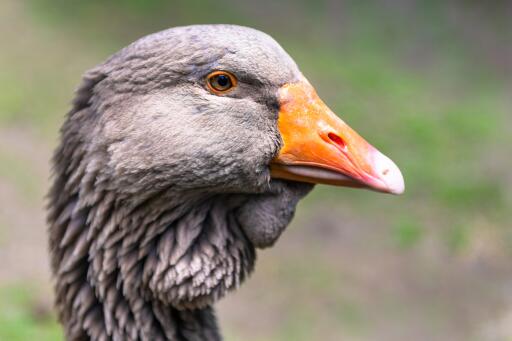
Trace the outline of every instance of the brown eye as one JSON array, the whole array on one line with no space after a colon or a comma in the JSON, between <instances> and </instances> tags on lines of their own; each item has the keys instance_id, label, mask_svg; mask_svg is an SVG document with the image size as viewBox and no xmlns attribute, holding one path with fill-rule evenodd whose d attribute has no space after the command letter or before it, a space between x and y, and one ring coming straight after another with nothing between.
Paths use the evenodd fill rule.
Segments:
<instances>
[{"instance_id":1,"label":"brown eye","mask_svg":"<svg viewBox=\"0 0 512 341\"><path fill-rule=\"evenodd\" d=\"M227 72L223 71L217 71L210 73L207 77L207 85L210 90L211 91L216 94L222 94L227 92L235 87L237 83L236 78L231 74Z\"/></svg>"}]
</instances>

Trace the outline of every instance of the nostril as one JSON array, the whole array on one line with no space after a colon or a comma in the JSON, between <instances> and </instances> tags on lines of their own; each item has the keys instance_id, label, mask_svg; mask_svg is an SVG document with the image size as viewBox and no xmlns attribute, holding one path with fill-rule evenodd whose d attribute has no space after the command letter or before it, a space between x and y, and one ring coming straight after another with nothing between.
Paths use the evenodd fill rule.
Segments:
<instances>
[{"instance_id":1,"label":"nostril","mask_svg":"<svg viewBox=\"0 0 512 341\"><path fill-rule=\"evenodd\" d=\"M389 173L389 169L386 169L381 173L385 176Z\"/></svg>"},{"instance_id":2,"label":"nostril","mask_svg":"<svg viewBox=\"0 0 512 341\"><path fill-rule=\"evenodd\" d=\"M334 133L329 133L328 136L329 139L337 145L343 150L347 150L347 146L344 140L339 136Z\"/></svg>"}]
</instances>

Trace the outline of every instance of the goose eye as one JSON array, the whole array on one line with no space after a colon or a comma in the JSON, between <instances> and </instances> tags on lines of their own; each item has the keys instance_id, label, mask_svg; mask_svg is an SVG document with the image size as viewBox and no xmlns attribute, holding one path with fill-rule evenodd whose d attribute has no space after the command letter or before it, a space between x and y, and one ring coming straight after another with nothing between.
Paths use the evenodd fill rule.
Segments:
<instances>
[{"instance_id":1,"label":"goose eye","mask_svg":"<svg viewBox=\"0 0 512 341\"><path fill-rule=\"evenodd\" d=\"M220 94L225 93L232 89L236 86L237 82L235 77L231 74L227 72L223 71L216 71L211 73L207 77L207 85L210 91L211 91L215 94Z\"/></svg>"}]
</instances>

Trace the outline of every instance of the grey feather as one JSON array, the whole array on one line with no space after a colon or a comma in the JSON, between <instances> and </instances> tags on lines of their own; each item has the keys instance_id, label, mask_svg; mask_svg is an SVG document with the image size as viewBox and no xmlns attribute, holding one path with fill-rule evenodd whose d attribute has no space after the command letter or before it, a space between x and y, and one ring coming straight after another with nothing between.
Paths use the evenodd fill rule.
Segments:
<instances>
[{"instance_id":1,"label":"grey feather","mask_svg":"<svg viewBox=\"0 0 512 341\"><path fill-rule=\"evenodd\" d=\"M253 29L226 25L211 25L174 28L142 38L85 74L61 131L61 142L53 157L53 185L50 191L48 211L50 253L55 282L56 306L68 340L221 340L212 304L244 281L254 268L257 247L272 246L293 216L296 203L311 189L310 185L271 180L268 165L280 149L282 141L277 128L277 90L281 85L298 80L301 76L294 62L272 38ZM216 97L205 89L204 78L211 70L228 70L239 77L239 86L230 96Z\"/></svg>"}]
</instances>

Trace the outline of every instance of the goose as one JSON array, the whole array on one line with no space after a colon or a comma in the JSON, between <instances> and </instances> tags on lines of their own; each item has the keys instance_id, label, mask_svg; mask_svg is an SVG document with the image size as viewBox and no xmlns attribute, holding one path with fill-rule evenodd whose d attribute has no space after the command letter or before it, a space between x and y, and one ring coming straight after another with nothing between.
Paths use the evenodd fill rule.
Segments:
<instances>
[{"instance_id":1,"label":"goose","mask_svg":"<svg viewBox=\"0 0 512 341\"><path fill-rule=\"evenodd\" d=\"M397 166L362 138L324 104L292 59L274 39L258 30L234 25L196 25L168 29L139 39L85 73L60 131L60 142L54 153L52 183L48 196L49 249L54 280L55 306L67 340L222 340L212 304L239 286L255 268L256 250L272 246L293 217L296 204L317 184L371 189L399 195L404 189L403 178Z\"/></svg>"}]
</instances>

